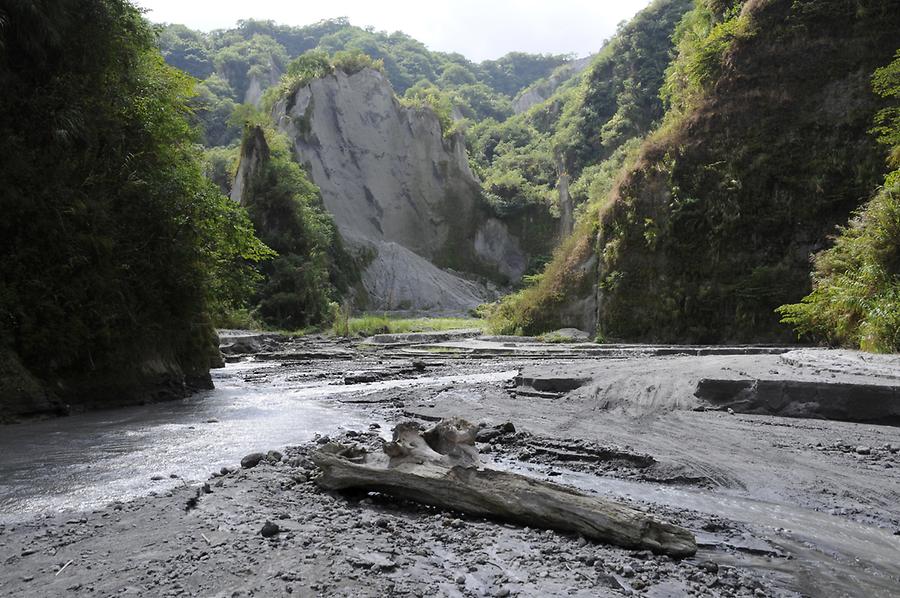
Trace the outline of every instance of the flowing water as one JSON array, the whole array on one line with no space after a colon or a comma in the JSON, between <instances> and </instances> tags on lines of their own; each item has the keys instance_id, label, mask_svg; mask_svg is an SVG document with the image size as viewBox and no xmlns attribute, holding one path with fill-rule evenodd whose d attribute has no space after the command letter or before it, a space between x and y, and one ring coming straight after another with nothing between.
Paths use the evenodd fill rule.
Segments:
<instances>
[{"instance_id":1,"label":"flowing water","mask_svg":"<svg viewBox=\"0 0 900 598\"><path fill-rule=\"evenodd\" d=\"M318 434L333 434L341 429L365 429L372 421L389 428L374 413L326 397L344 394L362 395L393 388L438 386L460 382L487 382L512 378L516 371L460 376L426 377L350 385L313 381L279 369L276 363L243 362L212 372L216 388L184 400L84 414L0 428L0 523L22 520L42 513L96 508L113 501L129 499L186 482L202 480L225 465L235 465L245 454L306 442ZM258 377L266 378L264 384L252 381Z\"/></svg>"}]
</instances>

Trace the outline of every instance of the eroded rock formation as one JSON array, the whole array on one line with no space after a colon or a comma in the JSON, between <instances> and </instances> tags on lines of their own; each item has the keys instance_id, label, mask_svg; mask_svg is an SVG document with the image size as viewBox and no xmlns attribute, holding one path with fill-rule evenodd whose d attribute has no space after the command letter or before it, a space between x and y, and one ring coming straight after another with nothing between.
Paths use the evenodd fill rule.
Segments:
<instances>
[{"instance_id":1,"label":"eroded rock formation","mask_svg":"<svg viewBox=\"0 0 900 598\"><path fill-rule=\"evenodd\" d=\"M291 139L296 160L303 165L321 191L323 201L348 246L362 255L369 255L363 277L371 308L452 311L466 310L493 296L487 285L470 280L473 273L502 283L517 280L525 270L528 258L502 221L490 218L490 212L481 199L479 183L469 167L462 135L445 136L437 117L431 110L401 107L386 76L370 68L351 75L341 71L313 81L276 104L273 115L279 129Z\"/></svg>"}]
</instances>

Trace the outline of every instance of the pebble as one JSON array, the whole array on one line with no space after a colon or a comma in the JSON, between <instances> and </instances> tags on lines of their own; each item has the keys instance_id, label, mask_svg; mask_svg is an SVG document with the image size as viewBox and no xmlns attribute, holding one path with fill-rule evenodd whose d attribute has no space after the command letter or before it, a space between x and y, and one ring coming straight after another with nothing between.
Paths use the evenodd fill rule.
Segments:
<instances>
[{"instance_id":1,"label":"pebble","mask_svg":"<svg viewBox=\"0 0 900 598\"><path fill-rule=\"evenodd\" d=\"M269 538L276 535L281 531L278 525L267 520L261 529L259 533L265 538Z\"/></svg>"},{"instance_id":2,"label":"pebble","mask_svg":"<svg viewBox=\"0 0 900 598\"><path fill-rule=\"evenodd\" d=\"M255 452L247 455L243 458L242 458L240 463L242 468L248 469L257 466L265 457L264 453L259 452Z\"/></svg>"}]
</instances>

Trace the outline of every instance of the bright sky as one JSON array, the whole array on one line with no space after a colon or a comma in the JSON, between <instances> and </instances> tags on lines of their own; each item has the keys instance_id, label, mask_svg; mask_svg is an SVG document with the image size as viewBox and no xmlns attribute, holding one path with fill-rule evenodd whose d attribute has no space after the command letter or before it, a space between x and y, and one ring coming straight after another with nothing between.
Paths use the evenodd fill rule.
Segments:
<instances>
[{"instance_id":1,"label":"bright sky","mask_svg":"<svg viewBox=\"0 0 900 598\"><path fill-rule=\"evenodd\" d=\"M194 29L207 30L233 27L238 19L252 18L296 26L309 24L323 19L346 16L354 25L392 32L400 30L423 42L433 50L458 52L475 61L497 58L512 50L536 53L574 53L582 57L599 50L604 40L613 34L618 22L628 19L648 4L649 0L324 0L316 1L298 0L134 0L137 5L148 10L147 15L151 21L184 24Z\"/></svg>"}]
</instances>

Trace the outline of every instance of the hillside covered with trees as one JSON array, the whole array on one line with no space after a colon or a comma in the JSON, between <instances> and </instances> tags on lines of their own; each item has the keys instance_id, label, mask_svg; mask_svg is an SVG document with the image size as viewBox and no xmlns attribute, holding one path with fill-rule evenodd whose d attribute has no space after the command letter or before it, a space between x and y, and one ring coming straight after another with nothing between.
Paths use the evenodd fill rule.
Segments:
<instances>
[{"instance_id":1,"label":"hillside covered with trees","mask_svg":"<svg viewBox=\"0 0 900 598\"><path fill-rule=\"evenodd\" d=\"M255 236L247 214L231 202L204 176L196 136L188 121L193 84L188 76L165 64L157 48L155 31L131 4L123 0L65 1L5 5L0 14L0 130L8 151L0 167L0 255L0 351L3 363L0 390L5 406L23 412L47 410L54 402L103 404L162 396L181 396L189 390L210 385L209 367L221 362L212 316L243 302L254 283L253 264L271 253Z\"/></svg>"},{"instance_id":2,"label":"hillside covered with trees","mask_svg":"<svg viewBox=\"0 0 900 598\"><path fill-rule=\"evenodd\" d=\"M673 38L678 53L666 68L661 93L667 114L613 176L614 184L591 197L573 235L559 249L545 271L527 289L504 300L492 313L497 329L535 333L569 324L594 329L600 338L674 342L737 342L789 341L795 335L774 310L784 303L795 303L810 291L810 256L832 245L831 236L875 192L870 209L858 215L834 248L816 258L815 293L801 305L783 309L787 321L813 337L884 350L896 350L896 271L890 258L898 240L890 218L891 177L881 192L888 147L879 144L871 128L890 146L897 98L891 82L895 67L887 67L897 50L900 13L892 2L710 2L699 0L679 24ZM868 339L867 329L879 328L878 340Z\"/></svg>"},{"instance_id":3,"label":"hillside covered with trees","mask_svg":"<svg viewBox=\"0 0 900 598\"><path fill-rule=\"evenodd\" d=\"M496 60L473 63L461 55L431 51L422 43L401 32L388 33L354 26L345 17L300 27L280 25L270 21L243 20L233 29L202 33L177 24L166 25L160 33L159 44L163 55L168 63L190 74L199 80L198 112L205 129L207 146L229 145L240 137L240 123L228 122L236 106L246 103L257 104L266 88L276 83L287 71L290 62L307 52L317 51L329 56L342 52L360 53L380 62L397 95L413 98L443 92L462 116L478 120L490 116L503 120L512 114L511 100L520 91L535 81L547 76L558 66L568 61L570 57L558 55L536 55L514 52Z\"/></svg>"}]
</instances>

